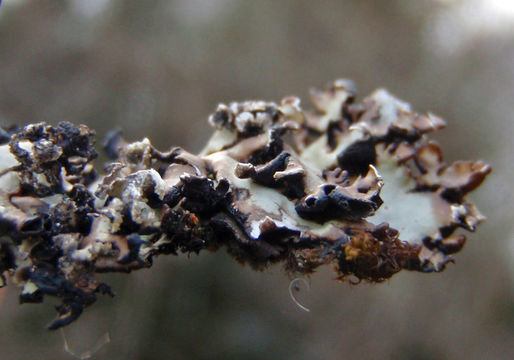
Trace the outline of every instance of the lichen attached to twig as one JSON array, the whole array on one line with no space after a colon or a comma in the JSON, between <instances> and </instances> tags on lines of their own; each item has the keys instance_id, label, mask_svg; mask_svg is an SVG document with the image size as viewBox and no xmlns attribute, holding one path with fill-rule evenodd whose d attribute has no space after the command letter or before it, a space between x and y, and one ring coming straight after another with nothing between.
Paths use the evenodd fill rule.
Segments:
<instances>
[{"instance_id":1,"label":"lichen attached to twig","mask_svg":"<svg viewBox=\"0 0 514 360\"><path fill-rule=\"evenodd\" d=\"M381 282L403 269L426 272L441 271L465 242L465 235L453 233L460 227L472 232L484 218L464 196L482 182L491 169L481 161L461 161L450 165L443 163L441 148L425 134L445 127L445 121L431 114L420 115L384 90L378 90L356 105L354 85L348 80L336 80L326 91L312 91L315 112L303 112L298 98L288 96L279 104L257 101L219 105L208 121L216 130L202 152L196 155L177 147L162 152L154 148L148 139L129 144L115 131L107 137L103 147L113 159L102 176L97 175L91 162L95 157L94 132L83 126L62 123L55 127L42 123L30 125L5 135L0 150L0 273L11 272L14 281L22 287L20 302L41 302L46 294L60 297L63 303L57 307L58 317L49 327L55 329L73 322L86 307L94 303L98 292L112 294L111 288L97 280L96 273L112 271L125 272L150 266L155 255L210 251L223 247L238 261L261 270L271 263L283 261L288 272L295 274L309 274L322 264L332 264L341 280L353 275L359 280Z\"/></svg>"}]
</instances>

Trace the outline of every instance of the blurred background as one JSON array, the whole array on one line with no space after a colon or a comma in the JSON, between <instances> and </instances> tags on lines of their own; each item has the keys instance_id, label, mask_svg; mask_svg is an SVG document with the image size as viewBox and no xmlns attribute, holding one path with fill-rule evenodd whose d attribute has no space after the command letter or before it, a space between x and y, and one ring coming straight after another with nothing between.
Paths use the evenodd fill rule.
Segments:
<instances>
[{"instance_id":1,"label":"blurred background","mask_svg":"<svg viewBox=\"0 0 514 360\"><path fill-rule=\"evenodd\" d=\"M303 312L288 296L289 279L278 265L262 273L240 266L224 253L159 257L152 269L101 276L116 290L116 298L102 298L65 331L71 347L78 353L91 349L106 332L112 339L94 355L99 359L514 359L514 217L513 213L514 93L514 0L327 1L293 0L271 1L203 0L4 0L0 8L0 125L67 121L86 124L97 131L99 141L108 130L121 126L127 139L134 140L147 136L161 150L176 144L196 153L211 133L205 119L218 103L249 99L280 100L284 95L299 94L308 109L308 88L321 86L338 77L355 79L361 98L377 87L385 87L421 112L431 111L449 121L447 129L434 137L441 142L448 161L483 158L493 165L493 173L471 199L489 219L469 239L465 248L442 274L426 274L403 272L381 285L336 283L329 267L310 277L310 292L303 286L297 297L311 312ZM53 299L47 298L44 305L18 305L18 289L12 286L0 290L0 359L72 359L65 351L61 333L44 330L54 316Z\"/></svg>"}]
</instances>

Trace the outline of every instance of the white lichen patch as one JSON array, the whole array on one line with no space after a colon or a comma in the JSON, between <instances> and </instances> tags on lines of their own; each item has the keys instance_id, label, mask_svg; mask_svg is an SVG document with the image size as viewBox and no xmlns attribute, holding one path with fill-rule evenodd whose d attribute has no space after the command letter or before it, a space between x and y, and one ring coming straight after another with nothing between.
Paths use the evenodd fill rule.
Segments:
<instances>
[{"instance_id":1,"label":"white lichen patch","mask_svg":"<svg viewBox=\"0 0 514 360\"><path fill-rule=\"evenodd\" d=\"M223 128L219 130L214 131L209 140L204 148L200 153L201 157L221 150L234 143L237 139L237 134L232 131Z\"/></svg>"},{"instance_id":2,"label":"white lichen patch","mask_svg":"<svg viewBox=\"0 0 514 360\"><path fill-rule=\"evenodd\" d=\"M384 154L379 159L378 170L384 181L384 185L381 191L380 195L384 203L369 220L377 224L385 222L400 232L399 236L401 240L414 244L421 244L424 237L437 235L439 227L443 225L437 218L436 213L437 209L434 205L434 197L432 193L415 192L416 181L410 177L406 168L398 165L395 159Z\"/></svg>"},{"instance_id":3,"label":"white lichen patch","mask_svg":"<svg viewBox=\"0 0 514 360\"><path fill-rule=\"evenodd\" d=\"M19 189L19 176L17 172L8 172L1 175L0 176L0 190L10 194L17 192Z\"/></svg>"},{"instance_id":4,"label":"white lichen patch","mask_svg":"<svg viewBox=\"0 0 514 360\"><path fill-rule=\"evenodd\" d=\"M0 173L2 173L6 170L13 167L20 165L20 164L14 155L11 153L9 145L0 145Z\"/></svg>"},{"instance_id":5,"label":"white lichen patch","mask_svg":"<svg viewBox=\"0 0 514 360\"><path fill-rule=\"evenodd\" d=\"M380 118L372 120L383 125L388 126L398 121L398 115L400 111L408 113L412 111L409 104L398 99L391 94L385 89L378 89L373 92L368 99L372 100L378 106L380 114Z\"/></svg>"}]
</instances>

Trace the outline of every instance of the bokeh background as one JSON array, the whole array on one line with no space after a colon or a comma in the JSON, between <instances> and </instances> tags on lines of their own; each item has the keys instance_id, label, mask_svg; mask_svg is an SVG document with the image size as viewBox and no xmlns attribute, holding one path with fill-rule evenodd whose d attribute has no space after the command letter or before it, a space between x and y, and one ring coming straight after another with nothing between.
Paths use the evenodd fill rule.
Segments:
<instances>
[{"instance_id":1,"label":"bokeh background","mask_svg":"<svg viewBox=\"0 0 514 360\"><path fill-rule=\"evenodd\" d=\"M71 347L78 353L91 349L108 332L112 340L94 355L100 359L514 359L514 217L513 213L514 95L514 0L323 1L301 0L268 1L206 0L4 0L0 8L0 125L42 121L83 123L97 130L100 139L109 130L119 126L130 141L146 136L162 150L176 144L197 152L211 133L205 118L221 102L250 99L280 100L285 95L298 94L308 108L308 88L321 87L338 76L354 79L363 97L377 87L385 87L421 112L431 111L448 120L448 128L435 137L443 144L447 160L483 158L493 164L493 173L479 190L470 197L489 218L469 239L464 251L456 256L456 263L440 274L400 273L382 285L336 283L331 269L323 269L310 278L310 291L303 287L297 297L312 310L309 314L294 305L288 294L289 279L277 265L262 273L240 266L223 253L159 257L154 267L127 275L106 275L102 278L114 286L116 298L102 298L65 332ZM61 333L44 330L55 314L51 297L42 305L17 305L18 288L11 286L0 290L0 359L68 359Z\"/></svg>"}]
</instances>

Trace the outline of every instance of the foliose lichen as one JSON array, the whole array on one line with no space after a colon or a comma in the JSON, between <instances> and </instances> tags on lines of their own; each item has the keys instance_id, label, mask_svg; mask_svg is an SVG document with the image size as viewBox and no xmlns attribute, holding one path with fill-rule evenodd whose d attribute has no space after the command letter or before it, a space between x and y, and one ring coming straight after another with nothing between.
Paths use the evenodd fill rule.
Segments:
<instances>
[{"instance_id":1,"label":"foliose lichen","mask_svg":"<svg viewBox=\"0 0 514 360\"><path fill-rule=\"evenodd\" d=\"M215 251L223 247L236 259L257 269L282 261L290 274L310 274L320 265L332 264L339 279L353 278L379 283L403 269L425 272L440 271L464 245L466 237L454 231L460 227L472 232L484 218L474 205L465 200L466 194L479 186L492 168L482 161L461 161L445 165L440 147L426 135L444 127L446 122L433 114L421 115L381 88L359 103L355 103L355 88L350 80L336 80L326 91L312 91L313 112L302 111L298 97L287 97L279 103L252 101L219 105L208 121L216 130L202 152L196 155L178 147L162 152L153 147L149 139L128 143L117 131L108 135L103 148L112 159L103 175L96 174L92 162L95 157L94 133L85 126L62 123L55 127L41 123L0 132L0 273L10 272L14 282L22 287L20 302L42 302L45 295L58 296L63 302L57 307L58 317L48 328L55 329L68 324L79 317L84 308L95 302L97 293L113 294L109 287L97 280L96 274L102 272L125 272L151 266L154 257L161 254L197 253L203 250Z\"/></svg>"}]
</instances>

